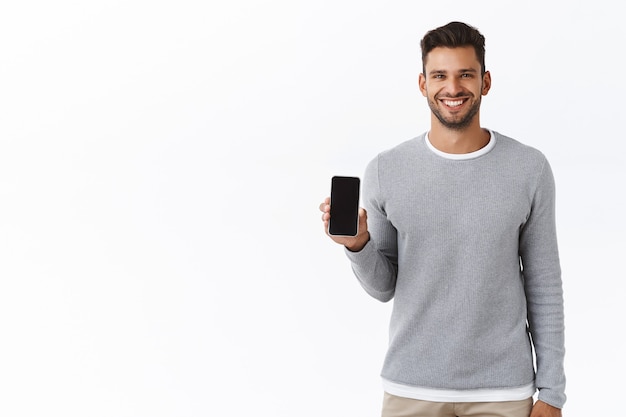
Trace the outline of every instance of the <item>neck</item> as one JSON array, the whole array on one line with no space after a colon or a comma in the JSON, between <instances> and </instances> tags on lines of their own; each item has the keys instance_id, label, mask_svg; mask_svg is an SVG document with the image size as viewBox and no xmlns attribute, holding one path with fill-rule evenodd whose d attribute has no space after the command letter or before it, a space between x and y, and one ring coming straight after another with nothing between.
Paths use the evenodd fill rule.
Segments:
<instances>
[{"instance_id":1,"label":"neck","mask_svg":"<svg viewBox=\"0 0 626 417\"><path fill-rule=\"evenodd\" d=\"M453 154L462 154L474 152L486 146L490 138L490 133L485 129L481 128L477 118L468 126L461 130L456 130L444 127L433 115L434 119L431 124L431 129L428 135L430 143L437 149L443 152Z\"/></svg>"}]
</instances>

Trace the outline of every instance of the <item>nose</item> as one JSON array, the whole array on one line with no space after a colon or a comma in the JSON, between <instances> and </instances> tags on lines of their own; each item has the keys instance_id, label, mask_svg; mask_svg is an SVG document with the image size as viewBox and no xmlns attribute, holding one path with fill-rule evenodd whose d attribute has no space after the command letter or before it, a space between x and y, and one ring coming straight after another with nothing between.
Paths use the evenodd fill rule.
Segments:
<instances>
[{"instance_id":1,"label":"nose","mask_svg":"<svg viewBox=\"0 0 626 417\"><path fill-rule=\"evenodd\" d=\"M455 96L461 93L462 93L463 89L461 85L461 80L456 77L450 77L445 81L447 81L446 86L446 92L452 96Z\"/></svg>"}]
</instances>

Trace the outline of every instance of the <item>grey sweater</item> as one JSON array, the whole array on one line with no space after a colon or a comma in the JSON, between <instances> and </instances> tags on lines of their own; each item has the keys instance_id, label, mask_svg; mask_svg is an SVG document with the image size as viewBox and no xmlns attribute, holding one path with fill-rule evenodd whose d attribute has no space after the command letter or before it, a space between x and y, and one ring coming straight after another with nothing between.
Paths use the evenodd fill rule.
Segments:
<instances>
[{"instance_id":1,"label":"grey sweater","mask_svg":"<svg viewBox=\"0 0 626 417\"><path fill-rule=\"evenodd\" d=\"M369 243L359 252L346 251L356 276L367 293L384 302L394 299L389 331L389 344L381 377L399 384L435 389L469 390L474 389L507 389L535 383L541 400L559 408L565 403L563 294L555 224L555 186L550 166L542 152L493 131L496 142L490 152L469 160L451 160L435 154L425 145L424 134L380 154L368 164L363 178L362 203L368 214ZM535 350L536 364L534 368L532 345Z\"/></svg>"}]
</instances>

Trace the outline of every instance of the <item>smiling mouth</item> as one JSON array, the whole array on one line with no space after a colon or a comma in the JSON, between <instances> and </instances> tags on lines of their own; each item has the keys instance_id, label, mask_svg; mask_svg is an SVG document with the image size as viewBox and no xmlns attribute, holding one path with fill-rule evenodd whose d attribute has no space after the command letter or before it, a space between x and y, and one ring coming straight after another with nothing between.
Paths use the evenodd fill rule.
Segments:
<instances>
[{"instance_id":1,"label":"smiling mouth","mask_svg":"<svg viewBox=\"0 0 626 417\"><path fill-rule=\"evenodd\" d=\"M448 107L453 108L457 107L463 104L465 100L461 99L452 100L442 99L441 101Z\"/></svg>"}]
</instances>

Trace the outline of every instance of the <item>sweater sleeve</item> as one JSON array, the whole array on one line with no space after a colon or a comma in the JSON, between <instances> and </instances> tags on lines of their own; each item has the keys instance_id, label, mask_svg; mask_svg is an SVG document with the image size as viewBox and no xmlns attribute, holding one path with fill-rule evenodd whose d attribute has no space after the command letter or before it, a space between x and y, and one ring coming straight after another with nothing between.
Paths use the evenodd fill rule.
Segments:
<instances>
[{"instance_id":1,"label":"sweater sleeve","mask_svg":"<svg viewBox=\"0 0 626 417\"><path fill-rule=\"evenodd\" d=\"M384 201L381 191L379 173L378 159L376 158L367 165L363 181L363 205L367 212L368 228L370 235L370 240L362 250L358 252L345 251L352 265L353 272L366 292L373 297L383 302L391 300L394 295L398 268L397 232L395 228L387 218L384 207Z\"/></svg>"},{"instance_id":2,"label":"sweater sleeve","mask_svg":"<svg viewBox=\"0 0 626 417\"><path fill-rule=\"evenodd\" d=\"M566 400L565 389L564 358L564 317L563 294L560 265L557 243L555 217L555 187L553 174L548 162L544 160L537 182L530 213L520 232L520 252L527 300L528 322L536 356L536 384L539 391L538 398L555 407L562 408Z\"/></svg>"}]
</instances>

